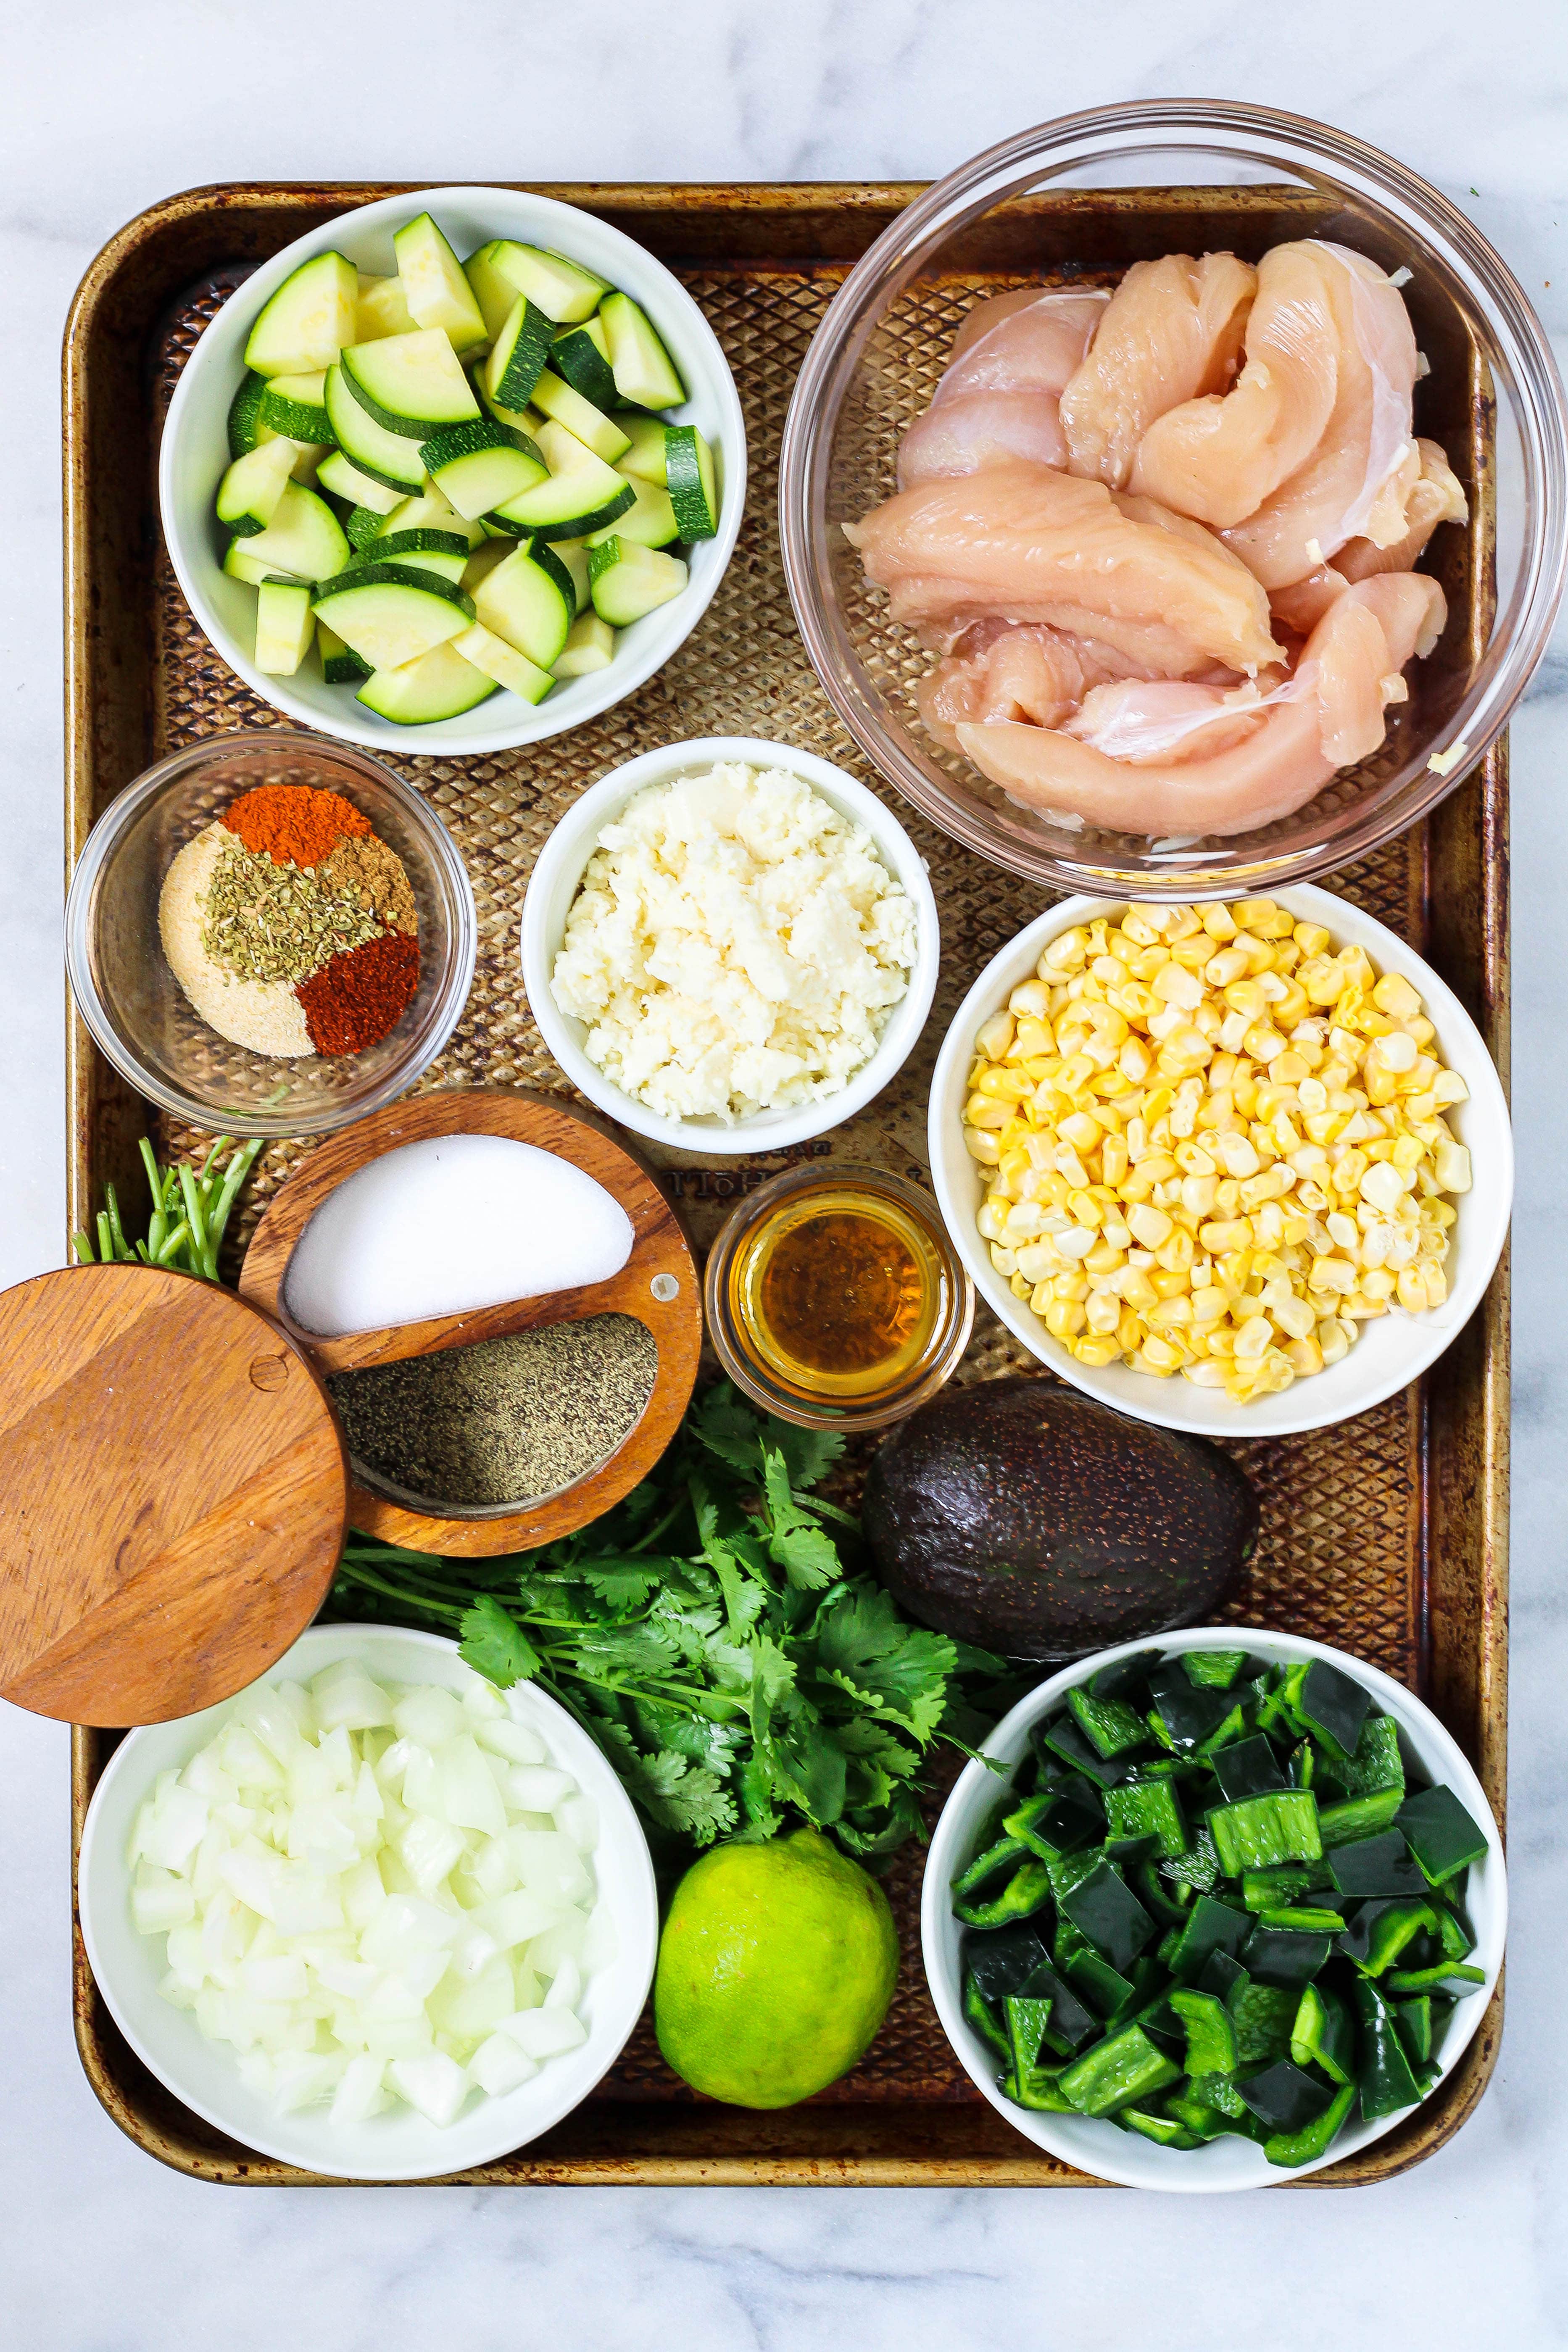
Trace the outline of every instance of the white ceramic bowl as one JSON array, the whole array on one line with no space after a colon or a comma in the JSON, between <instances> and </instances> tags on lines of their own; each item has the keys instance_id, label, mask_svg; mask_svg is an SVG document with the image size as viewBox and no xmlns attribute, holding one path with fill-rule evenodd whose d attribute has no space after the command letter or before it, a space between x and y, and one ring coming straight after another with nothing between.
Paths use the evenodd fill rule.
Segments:
<instances>
[{"instance_id":1,"label":"white ceramic bowl","mask_svg":"<svg viewBox=\"0 0 1568 2352\"><path fill-rule=\"evenodd\" d=\"M774 1151L821 1135L853 1118L886 1086L908 1058L924 1027L936 983L940 950L938 915L925 865L905 831L879 799L854 778L812 753L758 739L712 738L671 745L645 754L613 771L584 793L552 833L531 877L522 914L521 947L524 983L534 1018L550 1049L574 1085L603 1112L641 1136L679 1150L726 1156ZM601 830L637 792L725 761L743 762L758 769L782 769L807 782L834 807L868 829L882 859L915 904L918 929L917 960L906 995L893 1007L874 1054L838 1093L799 1108L763 1112L730 1126L714 1118L671 1118L657 1114L608 1080L584 1052L587 1025L559 1010L549 984L568 915Z\"/></svg>"},{"instance_id":2,"label":"white ceramic bowl","mask_svg":"<svg viewBox=\"0 0 1568 2352\"><path fill-rule=\"evenodd\" d=\"M1052 2155L1104 2181L1180 2193L1221 2192L1287 2183L1360 2151L1417 2112L1414 2106L1368 2125L1354 2111L1327 2156L1289 2172L1269 2166L1260 2146L1228 2135L1197 2150L1179 2151L1144 2141L1106 2121L1025 2110L1005 2097L998 2086L995 2056L962 2014L961 1924L952 1913L950 1882L971 1859L1001 1784L984 1763L972 1759L957 1780L940 1818L928 1855L922 1885L921 1936L925 1973L944 2032L977 2088L1009 2125ZM985 1753L1012 1771L1027 1753L1032 1726L1063 1707L1067 1692L1114 1660L1153 1648L1165 1654L1241 1646L1273 1664L1321 1658L1340 1668L1371 1693L1374 1705L1396 1719L1403 1744L1432 1782L1447 1784L1489 1837L1488 1857L1469 1871L1465 1901L1476 1945L1468 1963L1485 1969L1486 1982L1455 2002L1439 2056L1442 2073L1430 2098L1453 2072L1483 2019L1502 1966L1508 1918L1507 1881L1501 1838L1482 1787L1460 1748L1432 1711L1400 1683L1341 1651L1298 1636L1233 1625L1194 1630L1131 1642L1078 1661L1037 1686L1004 1718L985 1743Z\"/></svg>"},{"instance_id":3,"label":"white ceramic bowl","mask_svg":"<svg viewBox=\"0 0 1568 2352\"><path fill-rule=\"evenodd\" d=\"M672 273L624 233L585 211L516 189L455 186L411 192L342 214L289 245L246 278L198 340L175 388L161 445L159 491L163 533L182 590L205 635L252 690L297 722L384 752L400 749L410 756L471 756L539 741L584 723L629 696L660 667L692 632L711 600L733 550L746 499L746 445L741 406L724 354L702 313ZM609 667L558 686L535 708L503 689L458 719L415 727L398 726L370 712L347 687L328 687L312 665L287 679L259 672L253 661L256 592L223 573L224 534L214 515L214 498L228 459L226 415L242 375L244 345L262 305L293 270L318 253L334 249L368 273L395 271L394 231L427 206L461 257L489 238L502 236L558 250L610 280L646 310L689 385L691 398L671 418L699 426L715 451L722 496L719 532L690 551L690 580L682 594L621 633Z\"/></svg>"},{"instance_id":4,"label":"white ceramic bowl","mask_svg":"<svg viewBox=\"0 0 1568 2352\"><path fill-rule=\"evenodd\" d=\"M1036 968L1046 944L1071 927L1122 909L1122 903L1081 895L1058 904L1021 932L982 972L959 1009L937 1062L930 1100L929 1145L934 1189L952 1237L982 1297L1024 1346L1061 1379L1131 1417L1177 1430L1233 1438L1269 1438L1330 1425L1370 1409L1415 1379L1458 1338L1488 1287L1507 1236L1513 1190L1513 1155L1508 1104L1486 1044L1458 999L1432 969L1393 932L1345 900L1310 885L1274 891L1278 905L1330 930L1332 948L1359 943L1380 971L1397 971L1415 986L1437 1033L1434 1051L1467 1081L1470 1099L1444 1115L1472 1156L1473 1189L1456 1202L1458 1218L1446 1266L1449 1295L1441 1307L1414 1316L1396 1311L1363 1324L1361 1336L1340 1362L1279 1393L1242 1405L1175 1375L1163 1381L1121 1363L1099 1370L1082 1365L997 1273L975 1222L984 1193L982 1172L964 1147L962 1120L977 1030Z\"/></svg>"},{"instance_id":5,"label":"white ceramic bowl","mask_svg":"<svg viewBox=\"0 0 1568 2352\"><path fill-rule=\"evenodd\" d=\"M133 1730L115 1751L93 1796L83 1831L79 1864L79 1907L83 1937L94 1979L121 2033L147 2067L186 2106L247 2147L326 2177L389 2181L438 2177L493 2161L537 2137L580 2104L613 2063L641 2012L652 1979L658 1933L657 1893L647 1843L628 1797L598 1748L555 1702L525 1684L506 1694L514 1718L536 1731L597 1806L600 1835L592 1858L599 1904L614 1922L616 1956L590 1976L580 2010L589 2038L579 2049L547 2061L531 2081L501 2097L471 2098L453 2125L442 2130L402 2103L355 2126L332 2126L323 2107L280 2115L240 2080L232 2050L202 2038L192 2014L165 2003L156 1990L165 1967L163 1937L141 1935L132 1923L125 1853L136 1811L161 1770L183 1766L240 1703L238 1697L189 1717ZM469 1675L452 1640L386 1625L314 1626L270 1669L266 1680L309 1680L339 1658L353 1655L377 1679L461 1689Z\"/></svg>"}]
</instances>

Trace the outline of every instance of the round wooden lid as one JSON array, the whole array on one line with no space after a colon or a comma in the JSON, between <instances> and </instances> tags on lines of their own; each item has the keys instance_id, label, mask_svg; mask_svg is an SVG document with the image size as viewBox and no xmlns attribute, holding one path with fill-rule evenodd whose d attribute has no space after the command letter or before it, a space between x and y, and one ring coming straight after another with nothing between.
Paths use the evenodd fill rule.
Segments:
<instances>
[{"instance_id":1,"label":"round wooden lid","mask_svg":"<svg viewBox=\"0 0 1568 2352\"><path fill-rule=\"evenodd\" d=\"M316 1372L286 1333L228 1290L190 1276L138 1264L50 1272L0 1296L0 1696L45 1716L111 1727L166 1720L218 1703L265 1673L313 1618L328 1590L347 1529L347 1463L339 1425Z\"/></svg>"}]
</instances>

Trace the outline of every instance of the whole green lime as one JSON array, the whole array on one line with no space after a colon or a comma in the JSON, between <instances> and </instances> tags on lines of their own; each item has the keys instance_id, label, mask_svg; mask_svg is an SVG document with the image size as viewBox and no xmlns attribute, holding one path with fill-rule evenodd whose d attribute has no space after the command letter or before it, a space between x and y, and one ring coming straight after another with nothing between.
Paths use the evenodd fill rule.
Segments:
<instances>
[{"instance_id":1,"label":"whole green lime","mask_svg":"<svg viewBox=\"0 0 1568 2352\"><path fill-rule=\"evenodd\" d=\"M656 2028L666 2062L694 2088L718 2100L752 2108L781 2108L809 2096L848 2071L867 2050L886 2015L898 1975L899 1940L886 1897L875 1881L821 1833L806 1828L770 1842L718 1846L692 1865L676 1889L661 1937L655 1983Z\"/></svg>"}]
</instances>

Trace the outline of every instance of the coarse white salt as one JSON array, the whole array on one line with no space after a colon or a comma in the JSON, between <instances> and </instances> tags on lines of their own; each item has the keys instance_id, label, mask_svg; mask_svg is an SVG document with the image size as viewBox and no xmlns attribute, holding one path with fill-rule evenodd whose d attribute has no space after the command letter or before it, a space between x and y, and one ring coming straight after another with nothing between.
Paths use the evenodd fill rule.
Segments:
<instances>
[{"instance_id":1,"label":"coarse white salt","mask_svg":"<svg viewBox=\"0 0 1568 2352\"><path fill-rule=\"evenodd\" d=\"M626 1264L634 1244L633 1227L624 1209L594 1178L556 1154L501 1136L460 1134L409 1144L383 1155L345 1180L313 1215L290 1256L283 1301L298 1326L320 1336L339 1336L441 1315L457 1314L606 1280Z\"/></svg>"}]
</instances>

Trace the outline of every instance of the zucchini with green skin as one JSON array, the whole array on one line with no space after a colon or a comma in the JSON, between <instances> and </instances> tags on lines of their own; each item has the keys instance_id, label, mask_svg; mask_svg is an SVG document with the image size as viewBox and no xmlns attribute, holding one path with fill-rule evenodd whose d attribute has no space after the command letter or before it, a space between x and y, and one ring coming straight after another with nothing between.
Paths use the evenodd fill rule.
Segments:
<instances>
[{"instance_id":1,"label":"zucchini with green skin","mask_svg":"<svg viewBox=\"0 0 1568 2352\"><path fill-rule=\"evenodd\" d=\"M220 484L216 503L217 518L239 537L259 534L275 517L291 478L292 444L277 439L257 446L229 465Z\"/></svg>"},{"instance_id":2,"label":"zucchini with green skin","mask_svg":"<svg viewBox=\"0 0 1568 2352\"><path fill-rule=\"evenodd\" d=\"M721 505L713 453L702 434L691 425L673 425L666 433L666 486L683 541L692 544L717 535ZM1231 1654L1208 1654L1222 1656Z\"/></svg>"},{"instance_id":3,"label":"zucchini with green skin","mask_svg":"<svg viewBox=\"0 0 1568 2352\"><path fill-rule=\"evenodd\" d=\"M586 542L581 540L555 538L550 541L552 551L566 571L574 584L576 615L597 619L591 612L589 565L589 551Z\"/></svg>"},{"instance_id":4,"label":"zucchini with green skin","mask_svg":"<svg viewBox=\"0 0 1568 2352\"><path fill-rule=\"evenodd\" d=\"M416 320L407 303L400 276L374 277L360 271L358 275L355 327L351 341L360 343L415 331L422 322Z\"/></svg>"},{"instance_id":5,"label":"zucchini with green skin","mask_svg":"<svg viewBox=\"0 0 1568 2352\"><path fill-rule=\"evenodd\" d=\"M388 432L423 444L444 427L478 418L480 413L473 391L447 337L438 330L419 330L411 334L389 337L344 350L341 362L342 383L373 421Z\"/></svg>"},{"instance_id":6,"label":"zucchini with green skin","mask_svg":"<svg viewBox=\"0 0 1568 2352\"><path fill-rule=\"evenodd\" d=\"M429 484L420 495L402 501L384 518L381 527L384 535L410 530L435 529L461 538L470 551L478 547L483 540L482 525L461 515L437 487Z\"/></svg>"},{"instance_id":7,"label":"zucchini with green skin","mask_svg":"<svg viewBox=\"0 0 1568 2352\"><path fill-rule=\"evenodd\" d=\"M489 338L484 317L453 248L427 212L401 226L393 236L398 276L406 306L417 328L445 332L458 356L481 347Z\"/></svg>"},{"instance_id":8,"label":"zucchini with green skin","mask_svg":"<svg viewBox=\"0 0 1568 2352\"><path fill-rule=\"evenodd\" d=\"M546 315L525 298L519 295L495 338L482 372L482 385L490 402L510 412L520 412L529 404L542 377L551 352L554 329Z\"/></svg>"},{"instance_id":9,"label":"zucchini with green skin","mask_svg":"<svg viewBox=\"0 0 1568 2352\"><path fill-rule=\"evenodd\" d=\"M466 519L476 520L510 499L548 478L548 468L538 446L527 436L493 419L481 418L447 429L422 445L421 456L431 481Z\"/></svg>"},{"instance_id":10,"label":"zucchini with green skin","mask_svg":"<svg viewBox=\"0 0 1568 2352\"><path fill-rule=\"evenodd\" d=\"M573 387L547 369L537 376L531 388L531 404L544 415L558 424L596 457L610 464L623 456L630 445L628 436L613 419L602 413Z\"/></svg>"},{"instance_id":11,"label":"zucchini with green skin","mask_svg":"<svg viewBox=\"0 0 1568 2352\"><path fill-rule=\"evenodd\" d=\"M268 675L291 676L298 670L315 633L309 584L268 579L258 585L255 657L257 667Z\"/></svg>"},{"instance_id":12,"label":"zucchini with green skin","mask_svg":"<svg viewBox=\"0 0 1568 2352\"><path fill-rule=\"evenodd\" d=\"M330 684L357 684L372 675L372 668L322 622L318 619L316 624L317 640L324 681Z\"/></svg>"},{"instance_id":13,"label":"zucchini with green skin","mask_svg":"<svg viewBox=\"0 0 1568 2352\"><path fill-rule=\"evenodd\" d=\"M554 683L552 674L478 622L451 643L456 650L497 684L533 706L542 700Z\"/></svg>"},{"instance_id":14,"label":"zucchini with green skin","mask_svg":"<svg viewBox=\"0 0 1568 2352\"><path fill-rule=\"evenodd\" d=\"M627 626L680 594L688 583L688 568L680 559L614 537L590 550L590 584L595 611L616 627Z\"/></svg>"},{"instance_id":15,"label":"zucchini with green skin","mask_svg":"<svg viewBox=\"0 0 1568 2352\"><path fill-rule=\"evenodd\" d=\"M340 523L323 499L313 491L291 481L287 483L270 520L263 530L249 537L247 551L253 562L294 578L320 582L346 568L350 556L350 545Z\"/></svg>"},{"instance_id":16,"label":"zucchini with green skin","mask_svg":"<svg viewBox=\"0 0 1568 2352\"><path fill-rule=\"evenodd\" d=\"M362 561L380 565L390 564L422 574L431 574L459 584L470 557L467 541L461 535L426 527L379 532L362 551Z\"/></svg>"},{"instance_id":17,"label":"zucchini with green skin","mask_svg":"<svg viewBox=\"0 0 1568 2352\"><path fill-rule=\"evenodd\" d=\"M536 533L547 538L577 538L604 528L635 503L633 485L553 421L547 421L541 430L538 445L551 468L550 478L491 510L496 518L524 534Z\"/></svg>"},{"instance_id":18,"label":"zucchini with green skin","mask_svg":"<svg viewBox=\"0 0 1568 2352\"><path fill-rule=\"evenodd\" d=\"M622 471L662 488L667 488L667 444L670 428L658 417L626 415L623 420L628 446L617 462Z\"/></svg>"},{"instance_id":19,"label":"zucchini with green skin","mask_svg":"<svg viewBox=\"0 0 1568 2352\"><path fill-rule=\"evenodd\" d=\"M391 670L374 672L359 689L356 699L370 709L398 725L420 725L460 716L497 691L495 682L458 653L449 643L440 643L413 661Z\"/></svg>"},{"instance_id":20,"label":"zucchini with green skin","mask_svg":"<svg viewBox=\"0 0 1568 2352\"><path fill-rule=\"evenodd\" d=\"M616 388L621 399L635 407L657 411L682 404L688 396L686 387L666 347L644 312L628 296L617 290L608 293L599 306Z\"/></svg>"},{"instance_id":21,"label":"zucchini with green skin","mask_svg":"<svg viewBox=\"0 0 1568 2352\"><path fill-rule=\"evenodd\" d=\"M519 294L524 295L557 324L575 323L591 318L611 289L607 282L580 264L544 249L499 238L480 247L464 268L487 323L494 321L498 306L502 317ZM504 306L500 301L500 289L511 289Z\"/></svg>"},{"instance_id":22,"label":"zucchini with green skin","mask_svg":"<svg viewBox=\"0 0 1568 2352\"><path fill-rule=\"evenodd\" d=\"M633 504L600 531L591 535L587 544L612 534L649 548L666 548L679 541L681 536L668 493L638 478L627 477L633 494Z\"/></svg>"},{"instance_id":23,"label":"zucchini with green skin","mask_svg":"<svg viewBox=\"0 0 1568 2352\"><path fill-rule=\"evenodd\" d=\"M359 472L404 497L419 494L426 478L419 445L402 434L394 434L376 422L349 389L340 366L327 371L324 386L324 403L339 450Z\"/></svg>"},{"instance_id":24,"label":"zucchini with green skin","mask_svg":"<svg viewBox=\"0 0 1568 2352\"><path fill-rule=\"evenodd\" d=\"M578 324L555 329L550 362L554 373L600 412L615 405L617 396L603 322L595 316Z\"/></svg>"},{"instance_id":25,"label":"zucchini with green skin","mask_svg":"<svg viewBox=\"0 0 1568 2352\"><path fill-rule=\"evenodd\" d=\"M236 392L227 414L226 433L231 459L238 459L258 446L261 402L267 390L268 379L258 372L247 370Z\"/></svg>"},{"instance_id":26,"label":"zucchini with green skin","mask_svg":"<svg viewBox=\"0 0 1568 2352\"><path fill-rule=\"evenodd\" d=\"M268 378L310 373L329 368L353 339L358 289L357 271L342 255L329 251L300 265L265 304L251 329L244 354L246 366Z\"/></svg>"},{"instance_id":27,"label":"zucchini with green skin","mask_svg":"<svg viewBox=\"0 0 1568 2352\"><path fill-rule=\"evenodd\" d=\"M300 443L331 446L333 436L324 403L324 370L306 373L276 376L268 381L260 404L258 423L274 433Z\"/></svg>"},{"instance_id":28,"label":"zucchini with green skin","mask_svg":"<svg viewBox=\"0 0 1568 2352\"><path fill-rule=\"evenodd\" d=\"M367 564L325 583L315 598L316 615L378 672L391 672L405 666L464 631L475 619L473 602L456 586L434 574L410 575L391 565Z\"/></svg>"},{"instance_id":29,"label":"zucchini with green skin","mask_svg":"<svg viewBox=\"0 0 1568 2352\"><path fill-rule=\"evenodd\" d=\"M615 656L616 632L594 612L581 614L574 622L564 647L554 665L554 677L563 680L596 672L609 667Z\"/></svg>"},{"instance_id":30,"label":"zucchini with green skin","mask_svg":"<svg viewBox=\"0 0 1568 2352\"><path fill-rule=\"evenodd\" d=\"M318 488L347 500L354 509L380 517L390 513L406 494L401 488L388 485L362 471L341 448L332 448L319 465L316 478Z\"/></svg>"},{"instance_id":31,"label":"zucchini with green skin","mask_svg":"<svg viewBox=\"0 0 1568 2352\"><path fill-rule=\"evenodd\" d=\"M543 542L531 551L521 547L487 575L475 593L476 617L481 624L543 670L550 671L564 648L574 614L574 593L569 575Z\"/></svg>"},{"instance_id":32,"label":"zucchini with green skin","mask_svg":"<svg viewBox=\"0 0 1568 2352\"><path fill-rule=\"evenodd\" d=\"M223 570L226 575L257 588L267 579L279 576L299 577L288 572L282 564L255 558L248 552L253 541L244 536L237 536L230 541L224 558Z\"/></svg>"}]
</instances>

